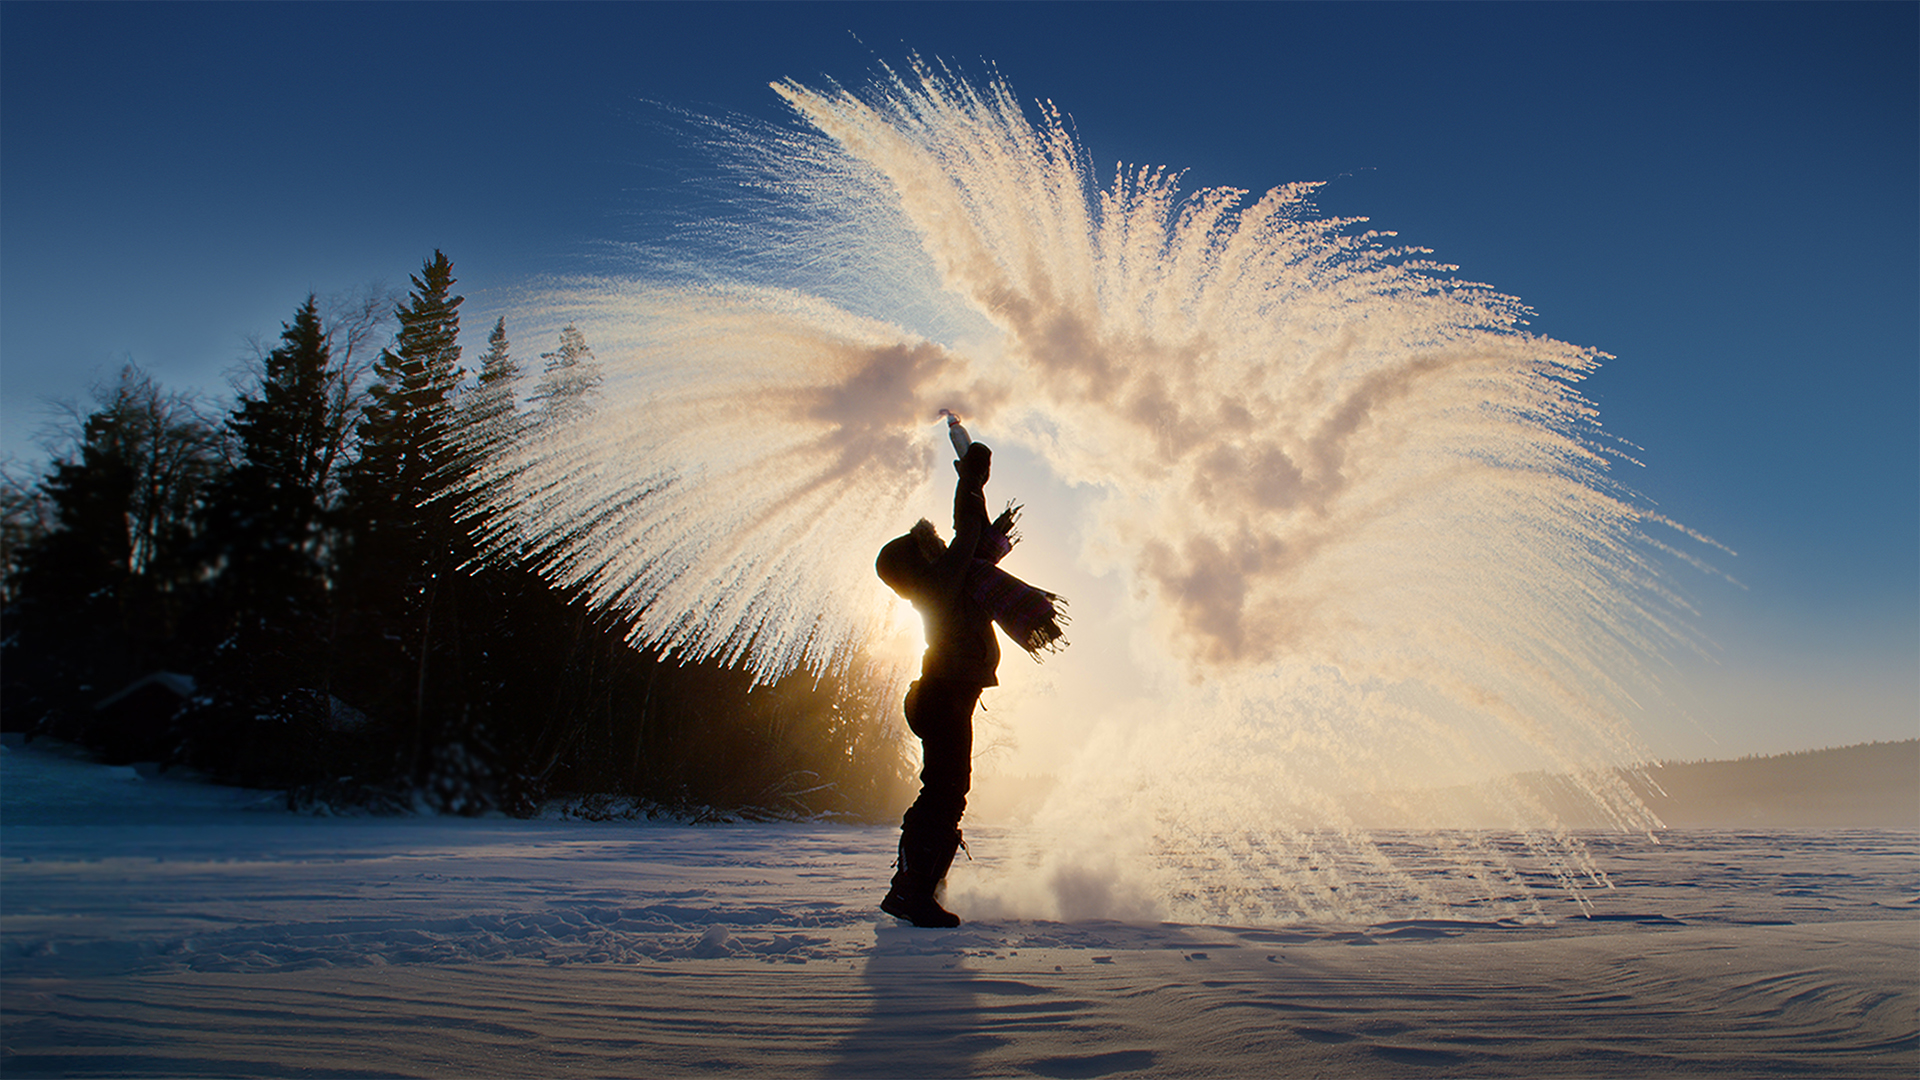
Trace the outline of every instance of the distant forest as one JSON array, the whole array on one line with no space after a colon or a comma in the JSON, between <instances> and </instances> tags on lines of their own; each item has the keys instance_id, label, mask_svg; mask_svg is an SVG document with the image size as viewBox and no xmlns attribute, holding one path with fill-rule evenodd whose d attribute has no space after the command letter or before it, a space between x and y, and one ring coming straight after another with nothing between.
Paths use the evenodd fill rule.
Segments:
<instances>
[{"instance_id":1,"label":"distant forest","mask_svg":"<svg viewBox=\"0 0 1920 1080\"><path fill-rule=\"evenodd\" d=\"M527 558L479 560L473 538L482 521L460 492L491 454L592 407L603 376L586 340L570 326L535 366L516 359L501 319L471 374L461 364L459 297L448 258L435 251L403 297L372 292L324 305L312 295L298 305L275 346L261 346L226 404L166 390L130 363L50 439L50 460L27 476L8 469L0 489L0 728L77 741L107 761L160 761L231 783L289 790L291 804L309 809L531 814L561 798L577 812L888 818L906 801L909 778L889 681L855 657L824 678L802 673L757 688L747 673L711 664L688 664L629 645L630 621L544 581Z\"/></svg>"},{"instance_id":2,"label":"distant forest","mask_svg":"<svg viewBox=\"0 0 1920 1080\"><path fill-rule=\"evenodd\" d=\"M1794 827L1799 828L1862 827L1920 829L1920 740L1908 740L1726 760L1670 764L1621 775L1670 828Z\"/></svg>"},{"instance_id":3,"label":"distant forest","mask_svg":"<svg viewBox=\"0 0 1920 1080\"><path fill-rule=\"evenodd\" d=\"M1624 786L1668 829L1827 829L1842 828L1920 830L1920 741L1912 739L1726 760L1613 767L1609 780ZM1530 808L1527 812L1571 829L1616 830L1622 824L1590 795L1595 777L1532 770L1475 783L1429 789L1356 792L1343 796L1340 805L1355 824L1368 828L1510 829L1516 804Z\"/></svg>"}]
</instances>

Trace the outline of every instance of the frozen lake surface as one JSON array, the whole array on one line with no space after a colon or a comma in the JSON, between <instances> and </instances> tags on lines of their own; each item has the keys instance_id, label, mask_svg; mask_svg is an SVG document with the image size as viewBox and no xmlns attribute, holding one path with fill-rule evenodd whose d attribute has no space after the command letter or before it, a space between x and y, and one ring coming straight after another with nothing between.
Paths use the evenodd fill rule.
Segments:
<instances>
[{"instance_id":1,"label":"frozen lake surface","mask_svg":"<svg viewBox=\"0 0 1920 1080\"><path fill-rule=\"evenodd\" d=\"M891 828L292 817L260 793L195 785L9 743L0 758L0 1071L7 1076L788 1076L1709 1075L1912 1076L1920 1074L1920 835L1902 832L1699 832L1586 838L1615 888L1588 893L1589 912L1564 897L1544 896L1545 919L1466 917L1272 925L976 919L951 932L909 929L875 911L894 850ZM1012 845L1012 830L969 829L978 873Z\"/></svg>"}]
</instances>

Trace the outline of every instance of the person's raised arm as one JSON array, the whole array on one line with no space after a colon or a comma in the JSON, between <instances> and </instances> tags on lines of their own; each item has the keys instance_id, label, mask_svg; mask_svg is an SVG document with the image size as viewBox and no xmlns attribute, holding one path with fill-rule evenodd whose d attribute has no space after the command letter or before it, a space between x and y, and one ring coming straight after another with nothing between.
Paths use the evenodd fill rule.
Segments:
<instances>
[{"instance_id":1,"label":"person's raised arm","mask_svg":"<svg viewBox=\"0 0 1920 1080\"><path fill-rule=\"evenodd\" d=\"M957 596L970 564L975 556L983 530L988 527L984 489L991 470L991 450L982 443L972 444L964 458L955 463L958 478L955 494L954 538L933 568L934 590L942 600Z\"/></svg>"}]
</instances>

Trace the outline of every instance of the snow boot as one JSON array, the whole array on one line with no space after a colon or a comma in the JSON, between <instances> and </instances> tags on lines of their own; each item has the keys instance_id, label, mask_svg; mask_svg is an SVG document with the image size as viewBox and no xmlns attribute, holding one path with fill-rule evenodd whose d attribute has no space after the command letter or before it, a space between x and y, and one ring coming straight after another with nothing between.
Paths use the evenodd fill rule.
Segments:
<instances>
[{"instance_id":1,"label":"snow boot","mask_svg":"<svg viewBox=\"0 0 1920 1080\"><path fill-rule=\"evenodd\" d=\"M959 925L959 918L941 906L935 896L936 889L942 884L959 844L959 831L954 829L949 840L932 841L916 832L903 832L896 869L888 893L880 905L883 912L908 922L917 927L936 928L951 928Z\"/></svg>"},{"instance_id":2,"label":"snow boot","mask_svg":"<svg viewBox=\"0 0 1920 1080\"><path fill-rule=\"evenodd\" d=\"M907 889L894 885L880 904L883 912L922 928L956 928L960 922L958 916L940 906L931 893Z\"/></svg>"}]
</instances>

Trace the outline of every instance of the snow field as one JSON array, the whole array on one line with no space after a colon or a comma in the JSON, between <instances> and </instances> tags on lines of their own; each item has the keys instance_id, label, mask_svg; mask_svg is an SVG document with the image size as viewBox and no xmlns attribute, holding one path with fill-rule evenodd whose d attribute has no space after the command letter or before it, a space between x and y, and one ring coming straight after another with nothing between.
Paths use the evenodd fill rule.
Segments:
<instances>
[{"instance_id":1,"label":"snow field","mask_svg":"<svg viewBox=\"0 0 1920 1080\"><path fill-rule=\"evenodd\" d=\"M886 827L295 818L260 797L99 766L10 744L0 767L0 1072L8 1076L1195 1076L1914 1075L1920 1068L1920 834L1883 832L1696 833L1588 839L1617 888L1595 895L1590 919L1569 901L1552 902L1546 922L1475 918L1271 926L979 919L952 931L912 930L876 913L894 846ZM990 875L1014 830L969 829L977 862L954 873Z\"/></svg>"}]
</instances>

